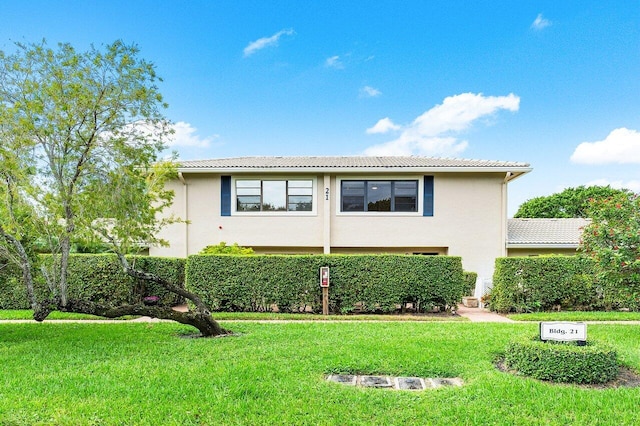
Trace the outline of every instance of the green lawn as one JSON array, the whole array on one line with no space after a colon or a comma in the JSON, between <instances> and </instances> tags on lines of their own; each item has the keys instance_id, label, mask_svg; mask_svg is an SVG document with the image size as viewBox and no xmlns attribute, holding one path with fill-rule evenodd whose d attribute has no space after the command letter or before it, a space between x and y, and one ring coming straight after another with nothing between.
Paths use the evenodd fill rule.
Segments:
<instances>
[{"instance_id":1,"label":"green lawn","mask_svg":"<svg viewBox=\"0 0 640 426\"><path fill-rule=\"evenodd\" d=\"M544 312L521 314L513 314L507 316L510 318L517 321L640 321L640 312L610 312L590 311L586 312L580 311L564 311L562 312Z\"/></svg>"},{"instance_id":2,"label":"green lawn","mask_svg":"<svg viewBox=\"0 0 640 426\"><path fill-rule=\"evenodd\" d=\"M170 323L138 323L0 324L0 425L142 425L285 424L290 425L447 424L603 424L630 425L640 423L640 387L598 390L539 382L496 371L492 361L512 337L534 334L538 324L494 324L457 322L299 323L262 324L247 322L226 322L239 336L214 339L179 338L179 334L192 333L192 328ZM331 372L370 373L430 377L460 377L466 382L462 388L445 388L418 392L355 388L324 381L324 375ZM618 349L622 362L640 371L640 326L594 325L589 326L589 337L609 342Z\"/></svg>"},{"instance_id":3,"label":"green lawn","mask_svg":"<svg viewBox=\"0 0 640 426\"><path fill-rule=\"evenodd\" d=\"M319 320L326 321L469 321L462 317L444 313L440 314L392 315L359 314L355 315L333 315L325 316L317 314L292 314L280 313L218 312L212 315L217 320L262 320L275 321L279 320L294 321L302 320L307 321L315 321ZM48 319L63 320L98 320L106 318L91 315L61 312L55 311L48 316ZM33 311L29 310L0 310L0 321L5 320L28 320L33 318ZM129 317L119 319L129 319Z\"/></svg>"},{"instance_id":4,"label":"green lawn","mask_svg":"<svg viewBox=\"0 0 640 426\"><path fill-rule=\"evenodd\" d=\"M46 319L57 320L100 320L105 319L102 317L85 314L52 311ZM0 320L16 320L33 319L33 310L0 310Z\"/></svg>"}]
</instances>

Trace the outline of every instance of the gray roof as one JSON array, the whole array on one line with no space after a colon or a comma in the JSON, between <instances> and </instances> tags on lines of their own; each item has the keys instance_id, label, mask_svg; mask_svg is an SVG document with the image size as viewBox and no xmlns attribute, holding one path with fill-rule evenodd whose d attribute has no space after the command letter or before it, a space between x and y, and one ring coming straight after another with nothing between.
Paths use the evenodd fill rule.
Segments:
<instances>
[{"instance_id":1,"label":"gray roof","mask_svg":"<svg viewBox=\"0 0 640 426\"><path fill-rule=\"evenodd\" d=\"M323 171L332 170L351 171L376 169L381 170L401 170L406 171L432 169L447 171L516 171L522 174L531 170L529 163L485 160L422 157L418 156L398 157L342 156L291 157L272 156L274 157L245 157L182 161L178 170L185 172L190 171L213 172L218 171L222 172L234 170L239 171L257 170L292 171Z\"/></svg>"},{"instance_id":2,"label":"gray roof","mask_svg":"<svg viewBox=\"0 0 640 426\"><path fill-rule=\"evenodd\" d=\"M508 224L507 243L508 247L548 248L577 248L580 242L583 227L590 223L590 219L575 218L541 219L534 219L517 218L513 219L508 219Z\"/></svg>"}]
</instances>

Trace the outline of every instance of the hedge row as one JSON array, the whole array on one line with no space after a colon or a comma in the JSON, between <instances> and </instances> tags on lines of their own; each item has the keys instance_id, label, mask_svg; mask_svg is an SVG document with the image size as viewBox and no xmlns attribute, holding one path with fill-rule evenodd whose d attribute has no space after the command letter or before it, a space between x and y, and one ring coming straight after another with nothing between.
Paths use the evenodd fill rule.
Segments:
<instances>
[{"instance_id":1,"label":"hedge row","mask_svg":"<svg viewBox=\"0 0 640 426\"><path fill-rule=\"evenodd\" d=\"M512 341L508 346L505 355L505 363L509 368L517 370L519 374L529 376L537 379L558 382L584 384L605 383L615 379L619 372L617 353L611 348L603 344L595 342L589 342L584 346L577 346L575 342L556 342L552 341L542 342L537 338Z\"/></svg>"},{"instance_id":2,"label":"hedge row","mask_svg":"<svg viewBox=\"0 0 640 426\"><path fill-rule=\"evenodd\" d=\"M509 257L496 259L492 290L490 296L490 308L495 311L502 312L525 312L542 311L555 309L574 310L594 310L603 308L601 295L593 279L593 265L590 260L579 256L541 256L539 257Z\"/></svg>"},{"instance_id":3,"label":"hedge row","mask_svg":"<svg viewBox=\"0 0 640 426\"><path fill-rule=\"evenodd\" d=\"M160 297L160 303L172 305L183 301L180 297L165 290L157 284L136 280L124 273L116 255L110 254L79 254L70 256L68 272L68 298L83 299L97 303L115 305L140 302L143 297L154 295ZM130 256L129 261L138 268L148 272L156 274L180 286L184 284L184 259L137 256ZM25 287L17 268L11 268L10 272L0 274L0 309L28 309L29 305ZM46 297L47 290L42 277L36 277L35 284L37 296L41 299ZM45 256L44 262L51 260Z\"/></svg>"},{"instance_id":4,"label":"hedge row","mask_svg":"<svg viewBox=\"0 0 640 426\"><path fill-rule=\"evenodd\" d=\"M188 258L186 269L187 287L200 295L216 311L270 311L275 306L282 312L295 312L309 310L316 312L321 311L321 291L319 287L319 268L325 266L330 267L329 309L335 313L347 313L358 309L363 312L393 312L402 304L412 302L421 312L437 307L444 309L455 306L463 295L463 273L460 257L438 256L374 255L306 255L284 256L276 255L262 256L193 255Z\"/></svg>"},{"instance_id":5,"label":"hedge row","mask_svg":"<svg viewBox=\"0 0 640 426\"><path fill-rule=\"evenodd\" d=\"M463 296L474 296L475 287L477 279L478 274L474 272L469 272L465 271L464 274L464 285Z\"/></svg>"}]
</instances>

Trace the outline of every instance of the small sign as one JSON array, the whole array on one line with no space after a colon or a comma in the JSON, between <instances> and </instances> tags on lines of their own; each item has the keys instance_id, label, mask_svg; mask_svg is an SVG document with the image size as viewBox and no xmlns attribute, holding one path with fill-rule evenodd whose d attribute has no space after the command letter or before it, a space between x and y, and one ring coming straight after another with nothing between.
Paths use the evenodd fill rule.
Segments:
<instances>
[{"instance_id":1,"label":"small sign","mask_svg":"<svg viewBox=\"0 0 640 426\"><path fill-rule=\"evenodd\" d=\"M585 323L577 322L540 322L540 339L543 341L549 340L562 341L586 341L587 337L587 328Z\"/></svg>"},{"instance_id":2,"label":"small sign","mask_svg":"<svg viewBox=\"0 0 640 426\"><path fill-rule=\"evenodd\" d=\"M320 270L320 287L327 288L329 287L329 267L321 267Z\"/></svg>"}]
</instances>

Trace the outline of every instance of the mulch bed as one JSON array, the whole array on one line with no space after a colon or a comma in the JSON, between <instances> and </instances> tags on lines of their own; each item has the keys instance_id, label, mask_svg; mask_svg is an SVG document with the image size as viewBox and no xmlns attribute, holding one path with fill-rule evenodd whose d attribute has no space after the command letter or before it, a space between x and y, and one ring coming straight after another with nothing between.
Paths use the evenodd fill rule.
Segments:
<instances>
[{"instance_id":1,"label":"mulch bed","mask_svg":"<svg viewBox=\"0 0 640 426\"><path fill-rule=\"evenodd\" d=\"M589 389L603 389L626 388L631 388L640 387L640 375L633 370L627 367L621 366L618 377L616 379L606 383L598 384L578 384L564 383L546 382L559 385L572 386ZM517 371L509 369L505 364L504 360L500 359L495 364L496 368L501 371L510 374L517 375ZM523 378L527 376L519 376Z\"/></svg>"}]
</instances>

